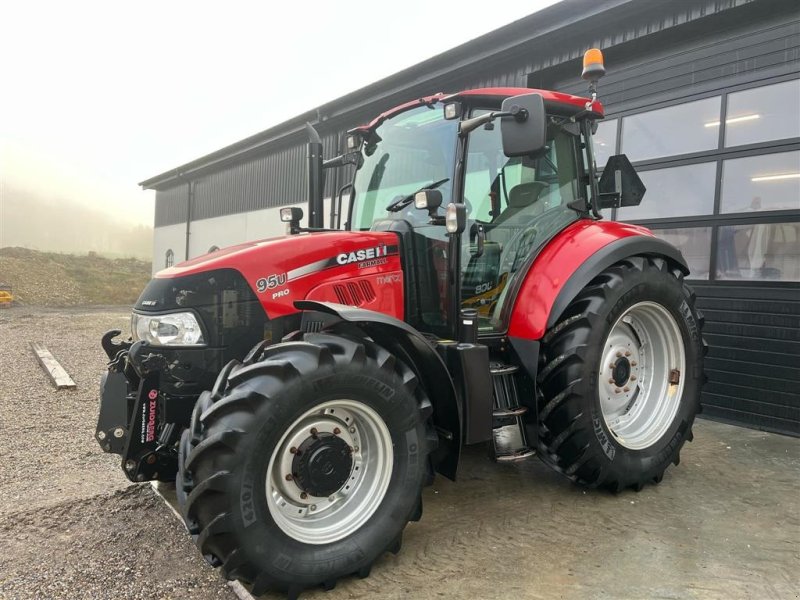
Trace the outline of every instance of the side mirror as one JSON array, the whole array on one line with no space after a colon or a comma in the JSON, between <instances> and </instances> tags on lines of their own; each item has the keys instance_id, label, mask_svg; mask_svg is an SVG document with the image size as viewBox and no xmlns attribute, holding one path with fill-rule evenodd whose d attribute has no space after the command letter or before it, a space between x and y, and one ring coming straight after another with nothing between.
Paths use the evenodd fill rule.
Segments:
<instances>
[{"instance_id":1,"label":"side mirror","mask_svg":"<svg viewBox=\"0 0 800 600\"><path fill-rule=\"evenodd\" d=\"M647 190L625 154L610 156L598 183L599 201L598 209L626 206L638 206Z\"/></svg>"},{"instance_id":2,"label":"side mirror","mask_svg":"<svg viewBox=\"0 0 800 600\"><path fill-rule=\"evenodd\" d=\"M546 118L543 97L536 93L531 93L512 97L503 101L501 111L509 113L513 116L501 119L501 130L504 154L509 157L522 156L529 156L539 154L546 149Z\"/></svg>"}]
</instances>

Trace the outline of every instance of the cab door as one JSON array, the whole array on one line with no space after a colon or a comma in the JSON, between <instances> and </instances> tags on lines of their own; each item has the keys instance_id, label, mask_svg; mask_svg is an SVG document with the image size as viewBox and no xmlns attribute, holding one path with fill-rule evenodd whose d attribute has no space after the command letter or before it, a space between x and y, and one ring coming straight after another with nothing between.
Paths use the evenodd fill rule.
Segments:
<instances>
[{"instance_id":1,"label":"cab door","mask_svg":"<svg viewBox=\"0 0 800 600\"><path fill-rule=\"evenodd\" d=\"M576 201L585 196L585 190L578 136L552 119L548 127L548 148L546 154L536 158L522 157L508 158L503 153L500 126L480 128L470 133L466 149L463 196L468 212L467 228L462 237L460 307L477 309L479 317L479 333L488 334L503 332L508 327L502 316L504 304L514 299L509 297L515 280L524 276L533 256L543 244L569 224L580 218L580 212L573 207L584 204ZM473 110L472 116L479 116L488 109Z\"/></svg>"}]
</instances>

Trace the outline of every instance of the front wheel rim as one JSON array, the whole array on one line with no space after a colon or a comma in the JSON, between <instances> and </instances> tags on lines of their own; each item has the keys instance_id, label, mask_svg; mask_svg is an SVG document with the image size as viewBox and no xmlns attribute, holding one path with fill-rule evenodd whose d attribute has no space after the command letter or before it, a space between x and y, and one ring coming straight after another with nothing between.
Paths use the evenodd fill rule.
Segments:
<instances>
[{"instance_id":1,"label":"front wheel rim","mask_svg":"<svg viewBox=\"0 0 800 600\"><path fill-rule=\"evenodd\" d=\"M618 443L629 449L642 450L655 444L663 437L673 423L681 402L686 374L686 354L682 335L676 319L663 305L647 301L635 304L628 308L612 327L604 344L599 369L599 382L598 389L601 411L606 425Z\"/></svg>"},{"instance_id":2,"label":"front wheel rim","mask_svg":"<svg viewBox=\"0 0 800 600\"><path fill-rule=\"evenodd\" d=\"M305 412L288 427L273 451L266 474L266 498L270 515L284 533L301 542L312 544L332 543L353 534L372 516L384 498L390 482L393 464L392 438L387 425L377 412L362 402L349 399L341 399L322 403ZM306 456L312 456L307 463L302 463ZM323 456L314 464L315 456Z\"/></svg>"}]
</instances>

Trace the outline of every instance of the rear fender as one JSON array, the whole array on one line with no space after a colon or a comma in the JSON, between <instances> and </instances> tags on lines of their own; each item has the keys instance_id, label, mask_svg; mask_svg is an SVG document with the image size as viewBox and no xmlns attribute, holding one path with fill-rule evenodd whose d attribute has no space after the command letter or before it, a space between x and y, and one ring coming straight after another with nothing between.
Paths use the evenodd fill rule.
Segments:
<instances>
[{"instance_id":1,"label":"rear fender","mask_svg":"<svg viewBox=\"0 0 800 600\"><path fill-rule=\"evenodd\" d=\"M304 300L295 302L295 307L300 310L317 312L352 324L378 344L402 358L419 377L433 406L433 420L439 435L439 446L433 454L436 471L455 481L462 441L462 413L451 377L443 360L428 340L418 331L403 321L384 314L340 304ZM330 324L330 320L326 318L326 324Z\"/></svg>"},{"instance_id":2,"label":"rear fender","mask_svg":"<svg viewBox=\"0 0 800 600\"><path fill-rule=\"evenodd\" d=\"M514 301L508 332L509 337L531 340L540 340L548 329L554 326L567 307L578 294L593 278L615 263L628 257L637 255L658 256L667 259L687 274L689 270L681 253L672 245L656 237L647 228L611 221L598 221L582 220L573 224L554 237L544 248L529 269Z\"/></svg>"}]
</instances>

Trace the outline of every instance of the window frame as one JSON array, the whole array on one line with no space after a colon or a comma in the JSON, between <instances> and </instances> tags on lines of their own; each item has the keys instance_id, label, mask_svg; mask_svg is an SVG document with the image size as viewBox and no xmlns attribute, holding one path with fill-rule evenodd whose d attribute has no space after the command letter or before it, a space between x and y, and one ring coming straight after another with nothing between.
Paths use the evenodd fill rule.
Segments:
<instances>
[{"instance_id":1,"label":"window frame","mask_svg":"<svg viewBox=\"0 0 800 600\"><path fill-rule=\"evenodd\" d=\"M692 280L701 283L740 286L745 281L747 285L797 287L798 282L792 281L757 280L725 280L716 278L720 227L735 225L786 223L800 222L800 209L778 210L754 212L720 213L723 161L738 158L767 155L800 150L800 138L786 138L729 147L725 147L726 120L729 95L741 91L759 88L800 78L800 71L795 69L775 76L748 81L741 81L725 87L718 87L691 94L678 94L665 101L649 104L638 104L605 114L607 119L617 119L616 143L615 154L621 153L623 121L625 117L717 96L721 96L720 109L720 124L716 148L708 150L643 160L632 163L638 172L709 162L716 162L713 207L711 214L630 220L629 222L645 226L653 230L698 227L711 227L709 275L707 279ZM617 220L617 209L612 209L610 219ZM598 165L598 175L602 172L603 165Z\"/></svg>"}]
</instances>

